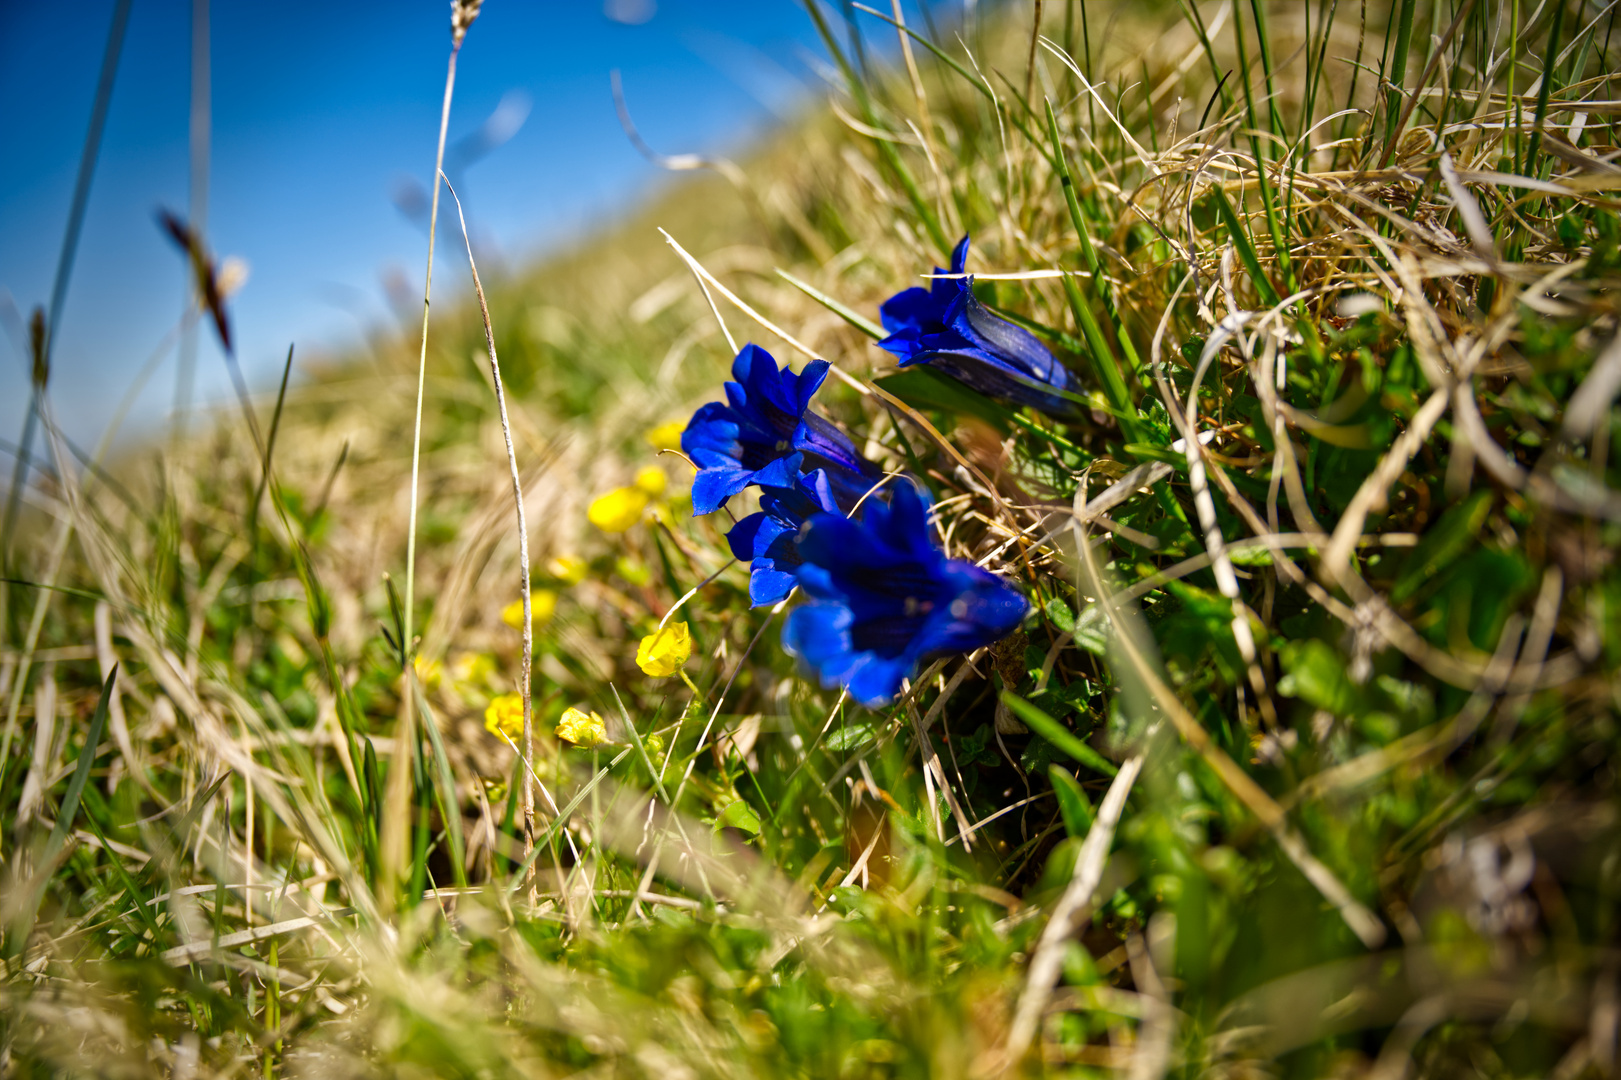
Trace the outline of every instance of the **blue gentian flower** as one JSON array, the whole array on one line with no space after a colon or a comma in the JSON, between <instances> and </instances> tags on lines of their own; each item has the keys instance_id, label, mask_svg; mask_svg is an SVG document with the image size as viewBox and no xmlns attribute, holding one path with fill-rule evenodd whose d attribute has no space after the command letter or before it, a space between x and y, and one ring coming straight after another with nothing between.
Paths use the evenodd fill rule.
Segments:
<instances>
[{"instance_id":1,"label":"blue gentian flower","mask_svg":"<svg viewBox=\"0 0 1621 1080\"><path fill-rule=\"evenodd\" d=\"M749 591L752 607L774 604L789 595L796 583L795 573L803 561L797 550L797 539L806 519L820 513L839 513L826 472L818 469L803 477L791 488L767 487L762 489L760 500L761 510L740 520L727 535L734 557L751 564Z\"/></svg>"},{"instance_id":2,"label":"blue gentian flower","mask_svg":"<svg viewBox=\"0 0 1621 1080\"><path fill-rule=\"evenodd\" d=\"M792 611L785 625L783 647L817 674L824 687L842 686L861 703L872 708L894 699L902 682L930 657L970 651L998 640L1015 630L1028 608L1023 595L994 575L968 562L948 559L933 541L924 499L909 482L897 484L890 503L870 502L860 523L831 513L811 517L798 541L797 583L812 601Z\"/></svg>"},{"instance_id":3,"label":"blue gentian flower","mask_svg":"<svg viewBox=\"0 0 1621 1080\"><path fill-rule=\"evenodd\" d=\"M947 374L980 393L1058 415L1078 413L1078 403L1062 395L1078 393L1078 384L1070 371L1031 333L991 313L972 293L972 277L934 279L929 289L914 286L891 297L880 307L881 322L890 335L876 344L897 356L902 367L921 362ZM966 234L953 251L950 273L964 274L970 238Z\"/></svg>"},{"instance_id":4,"label":"blue gentian flower","mask_svg":"<svg viewBox=\"0 0 1621 1080\"><path fill-rule=\"evenodd\" d=\"M792 489L801 465L825 468L841 503L852 505L881 475L881 471L858 452L849 438L824 418L807 411L811 399L825 379L830 365L822 360L811 361L798 376L785 366L781 370L768 352L750 343L739 352L731 368L736 381L724 384L728 402L700 406L682 435L682 449L699 469L692 492L695 515L709 514L750 484ZM803 462L787 460L803 453Z\"/></svg>"}]
</instances>

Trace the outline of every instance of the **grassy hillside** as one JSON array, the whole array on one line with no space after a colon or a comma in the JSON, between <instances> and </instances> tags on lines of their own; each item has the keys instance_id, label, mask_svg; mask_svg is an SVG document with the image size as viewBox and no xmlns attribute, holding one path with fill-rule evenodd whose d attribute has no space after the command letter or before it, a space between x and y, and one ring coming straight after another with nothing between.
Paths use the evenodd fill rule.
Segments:
<instances>
[{"instance_id":1,"label":"grassy hillside","mask_svg":"<svg viewBox=\"0 0 1621 1080\"><path fill-rule=\"evenodd\" d=\"M827 98L739 164L697 175L604 237L546 265L484 281L528 533L523 567L505 435L479 306L436 304L427 339L411 589L407 592L420 333L413 325L295 387L181 445L153 447L110 484L59 443L12 552L1 625L0 1069L20 1075L915 1076L1610 1076L1616 1065L1621 477L1616 465L1621 214L1612 8L1578 1L1326 3L1009 5L983 26L909 28L903 63L882 71L834 24ZM795 366L834 365L814 403L884 475L858 521L880 520L913 481L933 499L933 548L986 569L1029 604L1012 634L923 659L892 702L869 709L806 673L781 643L785 603L755 607L725 535L758 498L697 518L678 432L750 340ZM967 232L972 299L1058 359L1042 403L1018 405L876 348L880 304L948 260ZM437 288L469 280L454 204L438 219ZM524 762L522 592L533 607L532 758ZM686 627L691 657L660 667L637 652L661 625ZM896 34L884 17L850 11L866 36Z\"/></svg>"}]
</instances>

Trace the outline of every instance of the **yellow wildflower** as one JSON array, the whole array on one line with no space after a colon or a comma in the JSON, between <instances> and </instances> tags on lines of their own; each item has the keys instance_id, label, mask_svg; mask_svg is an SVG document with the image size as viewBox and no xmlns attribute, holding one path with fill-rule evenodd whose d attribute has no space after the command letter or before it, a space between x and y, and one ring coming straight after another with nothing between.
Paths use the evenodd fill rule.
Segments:
<instances>
[{"instance_id":1,"label":"yellow wildflower","mask_svg":"<svg viewBox=\"0 0 1621 1080\"><path fill-rule=\"evenodd\" d=\"M613 490L595 499L588 508L588 518L593 525L605 532L620 533L627 531L639 522L650 501L650 497L646 491L636 487L625 487Z\"/></svg>"},{"instance_id":2,"label":"yellow wildflower","mask_svg":"<svg viewBox=\"0 0 1621 1080\"><path fill-rule=\"evenodd\" d=\"M413 662L418 677L424 689L431 692L439 687L442 677L442 666L438 660L430 660L418 655Z\"/></svg>"},{"instance_id":3,"label":"yellow wildflower","mask_svg":"<svg viewBox=\"0 0 1621 1080\"><path fill-rule=\"evenodd\" d=\"M646 441L656 450L670 449L680 449L681 443L681 438L686 426L686 422L681 420L673 420L650 429L645 435Z\"/></svg>"},{"instance_id":4,"label":"yellow wildflower","mask_svg":"<svg viewBox=\"0 0 1621 1080\"><path fill-rule=\"evenodd\" d=\"M609 740L604 719L594 711L589 713L572 706L565 710L556 727L555 733L558 738L582 748L592 748L606 744Z\"/></svg>"},{"instance_id":5,"label":"yellow wildflower","mask_svg":"<svg viewBox=\"0 0 1621 1080\"><path fill-rule=\"evenodd\" d=\"M485 712L485 727L491 734L504 735L516 742L522 736L524 703L521 695L517 693L509 693L498 696L491 701Z\"/></svg>"},{"instance_id":6,"label":"yellow wildflower","mask_svg":"<svg viewBox=\"0 0 1621 1080\"><path fill-rule=\"evenodd\" d=\"M589 566L585 560L576 555L562 554L548 561L545 566L546 573L564 584L572 586L578 584L585 579L589 571Z\"/></svg>"},{"instance_id":7,"label":"yellow wildflower","mask_svg":"<svg viewBox=\"0 0 1621 1080\"><path fill-rule=\"evenodd\" d=\"M635 487L653 497L657 497L663 493L667 484L667 478L664 470L656 465L649 465L639 469L634 482Z\"/></svg>"},{"instance_id":8,"label":"yellow wildflower","mask_svg":"<svg viewBox=\"0 0 1621 1080\"><path fill-rule=\"evenodd\" d=\"M531 617L534 624L543 624L551 618L555 610L558 598L556 593L549 590L538 589L531 592ZM501 613L502 621L515 629L522 629L522 600L519 599L506 606Z\"/></svg>"},{"instance_id":9,"label":"yellow wildflower","mask_svg":"<svg viewBox=\"0 0 1621 1080\"><path fill-rule=\"evenodd\" d=\"M692 646L688 625L685 621L670 623L641 639L635 660L643 672L653 677L667 677L677 672L690 658Z\"/></svg>"}]
</instances>

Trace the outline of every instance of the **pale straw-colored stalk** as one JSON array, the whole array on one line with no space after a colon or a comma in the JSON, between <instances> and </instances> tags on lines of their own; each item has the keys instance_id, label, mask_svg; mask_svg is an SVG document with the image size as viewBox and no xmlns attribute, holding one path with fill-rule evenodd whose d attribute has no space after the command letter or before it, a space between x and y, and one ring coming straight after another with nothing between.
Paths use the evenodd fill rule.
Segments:
<instances>
[{"instance_id":1,"label":"pale straw-colored stalk","mask_svg":"<svg viewBox=\"0 0 1621 1080\"><path fill-rule=\"evenodd\" d=\"M533 635L528 534L521 477L515 453L503 384L487 301L476 266L460 200L448 178L440 174L455 203L483 324L494 389L513 487L518 535L522 613L522 654L519 691L523 707L522 757L524 765L520 804L523 821L523 850L527 869L525 874L531 905L535 904L535 863L529 858L534 846L533 715L531 693Z\"/></svg>"},{"instance_id":2,"label":"pale straw-colored stalk","mask_svg":"<svg viewBox=\"0 0 1621 1080\"><path fill-rule=\"evenodd\" d=\"M439 187L459 53L467 31L477 15L481 0L455 0L452 7L452 42L442 103L431 197L417 389L415 401L408 527L406 579L401 648L408 679L412 668L414 633L414 577L420 470L420 453L434 248L439 200ZM387 885L383 893L391 896L395 873L399 868L409 793L401 763L409 759L397 756L391 771L386 800L382 860ZM414 694L402 694L400 736L409 736L414 730ZM397 739L398 753L406 753L408 739Z\"/></svg>"}]
</instances>

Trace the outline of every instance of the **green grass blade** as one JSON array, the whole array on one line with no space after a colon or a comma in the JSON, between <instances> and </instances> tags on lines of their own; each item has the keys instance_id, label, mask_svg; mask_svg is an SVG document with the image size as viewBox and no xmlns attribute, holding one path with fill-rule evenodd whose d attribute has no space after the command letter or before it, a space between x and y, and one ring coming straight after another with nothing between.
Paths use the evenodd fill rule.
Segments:
<instances>
[{"instance_id":1,"label":"green grass blade","mask_svg":"<svg viewBox=\"0 0 1621 1080\"><path fill-rule=\"evenodd\" d=\"M465 887L467 883L465 860L465 841L460 808L456 801L454 773L450 764L436 717L427 700L415 672L406 675L416 696L424 728L427 732L437 774L434 792L446 830L455 881L458 887Z\"/></svg>"},{"instance_id":2,"label":"green grass blade","mask_svg":"<svg viewBox=\"0 0 1621 1080\"><path fill-rule=\"evenodd\" d=\"M776 274L854 327L875 340L881 339L887 335L880 325L874 323L847 306L827 295L785 270L778 268Z\"/></svg>"},{"instance_id":3,"label":"green grass blade","mask_svg":"<svg viewBox=\"0 0 1621 1080\"><path fill-rule=\"evenodd\" d=\"M89 731L46 846L42 864L49 864L61 849L76 817L80 801L89 777L106 721L113 687L118 674L116 663L104 684L91 719Z\"/></svg>"},{"instance_id":4,"label":"green grass blade","mask_svg":"<svg viewBox=\"0 0 1621 1080\"><path fill-rule=\"evenodd\" d=\"M1387 128L1383 158L1388 159L1398 136L1398 124L1403 98L1400 88L1404 80L1413 28L1416 0L1402 0L1396 31L1394 54L1389 68L1382 72L1383 77L1391 84L1386 94Z\"/></svg>"},{"instance_id":5,"label":"green grass blade","mask_svg":"<svg viewBox=\"0 0 1621 1080\"><path fill-rule=\"evenodd\" d=\"M1001 701L1022 721L1038 735L1074 760L1106 775L1115 776L1118 772L1118 768L1047 714L1036 706L1010 691L1002 691Z\"/></svg>"}]
</instances>

